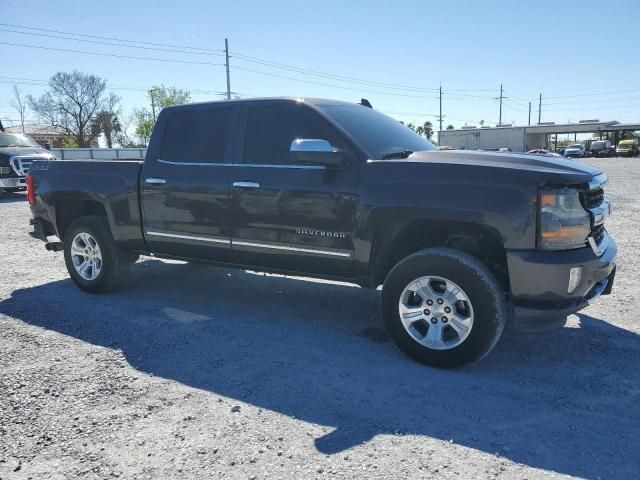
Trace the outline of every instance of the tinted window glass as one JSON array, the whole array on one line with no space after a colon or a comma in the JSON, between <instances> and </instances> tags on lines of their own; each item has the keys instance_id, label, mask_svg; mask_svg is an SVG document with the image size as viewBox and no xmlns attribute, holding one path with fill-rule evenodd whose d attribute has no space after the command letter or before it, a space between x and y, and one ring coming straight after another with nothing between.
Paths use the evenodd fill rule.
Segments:
<instances>
[{"instance_id":1,"label":"tinted window glass","mask_svg":"<svg viewBox=\"0 0 640 480\"><path fill-rule=\"evenodd\" d=\"M228 137L231 115L231 108L218 108L217 109L189 110L179 111L171 114L167 122L162 146L161 157L164 160L179 162L194 162L223 163Z\"/></svg>"},{"instance_id":2,"label":"tinted window glass","mask_svg":"<svg viewBox=\"0 0 640 480\"><path fill-rule=\"evenodd\" d=\"M359 105L318 105L322 110L338 124L344 128L364 148L369 152L373 159L380 159L383 155L406 150L415 151L435 150L434 145L396 120L370 108Z\"/></svg>"},{"instance_id":3,"label":"tinted window glass","mask_svg":"<svg viewBox=\"0 0 640 480\"><path fill-rule=\"evenodd\" d=\"M343 148L334 129L321 117L307 106L300 104L282 104L250 107L249 111L244 155L245 163L285 164L290 162L289 150L292 141L299 138L328 140L334 147Z\"/></svg>"}]
</instances>

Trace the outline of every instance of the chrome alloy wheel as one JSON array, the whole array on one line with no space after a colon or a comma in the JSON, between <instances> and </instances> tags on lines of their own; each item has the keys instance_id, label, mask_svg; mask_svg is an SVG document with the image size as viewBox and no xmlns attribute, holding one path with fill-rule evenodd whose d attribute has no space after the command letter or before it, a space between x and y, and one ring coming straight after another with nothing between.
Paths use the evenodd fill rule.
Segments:
<instances>
[{"instance_id":1,"label":"chrome alloy wheel","mask_svg":"<svg viewBox=\"0 0 640 480\"><path fill-rule=\"evenodd\" d=\"M101 270L103 262L100 248L96 240L88 233L80 232L74 238L71 247L71 256L74 267L79 276L85 280L91 281L97 278Z\"/></svg>"},{"instance_id":2,"label":"chrome alloy wheel","mask_svg":"<svg viewBox=\"0 0 640 480\"><path fill-rule=\"evenodd\" d=\"M402 292L399 302L399 313L404 329L415 341L428 348L439 350L445 350L455 348L465 341L470 333L473 326L474 315L472 305L467 294L455 283L445 278L436 276L424 276L410 282Z\"/></svg>"}]
</instances>

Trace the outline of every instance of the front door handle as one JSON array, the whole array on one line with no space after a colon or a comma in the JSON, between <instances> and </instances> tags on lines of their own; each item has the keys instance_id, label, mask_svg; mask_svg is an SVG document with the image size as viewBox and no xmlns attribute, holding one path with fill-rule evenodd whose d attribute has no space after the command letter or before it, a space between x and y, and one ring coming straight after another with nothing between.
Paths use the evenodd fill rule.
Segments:
<instances>
[{"instance_id":1,"label":"front door handle","mask_svg":"<svg viewBox=\"0 0 640 480\"><path fill-rule=\"evenodd\" d=\"M233 187L240 188L260 188L260 184L256 182L242 181L238 181L233 183Z\"/></svg>"},{"instance_id":2,"label":"front door handle","mask_svg":"<svg viewBox=\"0 0 640 480\"><path fill-rule=\"evenodd\" d=\"M145 179L145 182L148 184L157 185L161 185L166 184L166 180L162 178L149 177Z\"/></svg>"}]
</instances>

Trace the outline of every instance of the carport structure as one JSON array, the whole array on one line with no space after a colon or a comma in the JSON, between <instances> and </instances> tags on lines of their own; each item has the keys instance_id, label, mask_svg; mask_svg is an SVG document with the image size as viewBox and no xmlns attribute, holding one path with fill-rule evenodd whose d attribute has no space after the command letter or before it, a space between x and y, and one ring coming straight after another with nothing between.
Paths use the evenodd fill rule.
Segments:
<instances>
[{"instance_id":1,"label":"carport structure","mask_svg":"<svg viewBox=\"0 0 640 480\"><path fill-rule=\"evenodd\" d=\"M612 140L616 146L621 139L625 139L621 135L625 132L629 132L640 131L640 123L631 123L627 124L617 123L606 129L609 132L614 134Z\"/></svg>"},{"instance_id":2,"label":"carport structure","mask_svg":"<svg viewBox=\"0 0 640 480\"><path fill-rule=\"evenodd\" d=\"M556 149L559 135L573 134L577 142L577 134L594 134L601 138L608 137L617 143L620 132L640 130L640 124L622 124L617 121L586 120L575 123L556 124L551 122L534 125L522 126L475 127L469 126L458 129L447 130L440 132L439 144L461 149L490 149L509 148L513 151L520 152L525 152L532 149Z\"/></svg>"},{"instance_id":3,"label":"carport structure","mask_svg":"<svg viewBox=\"0 0 640 480\"><path fill-rule=\"evenodd\" d=\"M552 123L546 123L525 127L526 131L526 144L529 148L525 147L524 151L534 148L541 148L550 149L551 144L556 151L558 144L558 136L564 134L573 134L576 141L578 134L589 133L599 135L601 139L605 133L611 131L613 126L620 125L617 121L602 122L597 120L588 120L575 123L558 124ZM551 137L554 137L552 142Z\"/></svg>"}]
</instances>

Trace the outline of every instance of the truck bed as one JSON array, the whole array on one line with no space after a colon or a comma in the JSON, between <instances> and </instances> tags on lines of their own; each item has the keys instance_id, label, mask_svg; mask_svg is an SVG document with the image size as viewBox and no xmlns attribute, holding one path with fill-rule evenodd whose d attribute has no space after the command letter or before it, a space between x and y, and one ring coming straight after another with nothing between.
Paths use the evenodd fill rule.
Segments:
<instances>
[{"instance_id":1,"label":"truck bed","mask_svg":"<svg viewBox=\"0 0 640 480\"><path fill-rule=\"evenodd\" d=\"M65 208L57 211L67 211L79 208L86 208L88 203L93 203L90 208L102 208L106 214L115 240L128 248L135 249L145 249L141 229L141 216L139 198L139 183L143 160L90 160L75 160L35 161L31 166L31 173L39 199L35 206L36 211L57 228L65 219L56 218L56 206L64 202Z\"/></svg>"}]
</instances>

